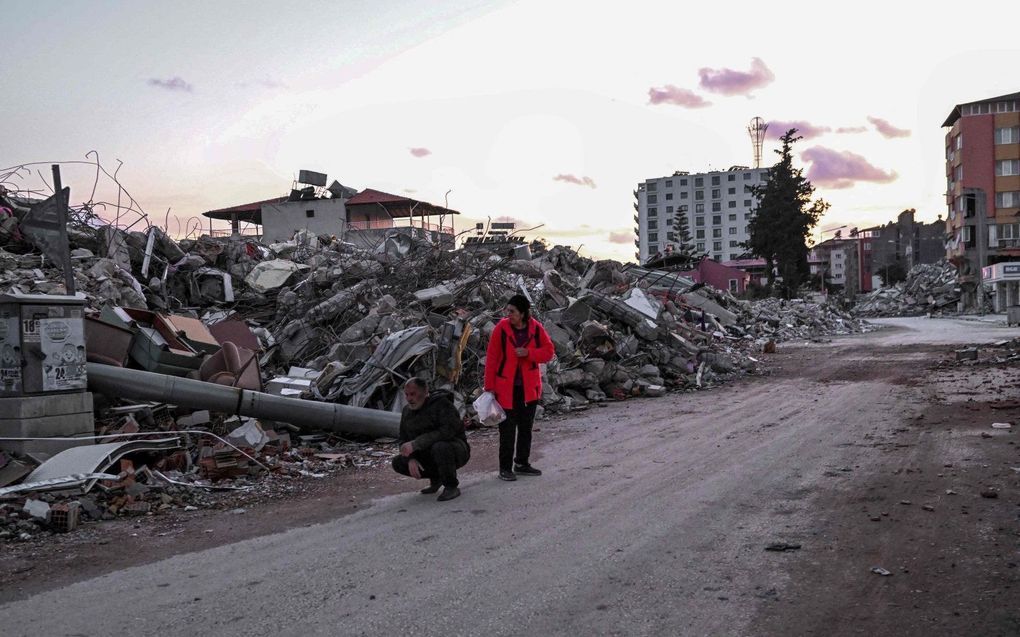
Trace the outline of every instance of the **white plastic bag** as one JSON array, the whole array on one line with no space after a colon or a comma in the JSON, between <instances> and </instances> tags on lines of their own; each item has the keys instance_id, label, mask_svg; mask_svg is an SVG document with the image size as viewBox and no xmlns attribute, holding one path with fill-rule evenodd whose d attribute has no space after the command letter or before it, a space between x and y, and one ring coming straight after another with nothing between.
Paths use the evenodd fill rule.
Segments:
<instances>
[{"instance_id":1,"label":"white plastic bag","mask_svg":"<svg viewBox=\"0 0 1020 637\"><path fill-rule=\"evenodd\" d=\"M472 404L480 423L487 426L495 426L506 419L506 414L493 393L486 391L481 394Z\"/></svg>"}]
</instances>

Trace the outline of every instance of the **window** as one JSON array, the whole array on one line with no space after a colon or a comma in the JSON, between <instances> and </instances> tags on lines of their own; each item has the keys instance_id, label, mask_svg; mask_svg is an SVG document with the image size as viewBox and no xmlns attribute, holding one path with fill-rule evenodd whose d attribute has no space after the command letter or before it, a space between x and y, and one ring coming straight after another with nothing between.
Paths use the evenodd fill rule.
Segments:
<instances>
[{"instance_id":1,"label":"window","mask_svg":"<svg viewBox=\"0 0 1020 637\"><path fill-rule=\"evenodd\" d=\"M764 171L759 174L759 180L762 181L767 181L768 179L768 175L767 171Z\"/></svg>"},{"instance_id":2,"label":"window","mask_svg":"<svg viewBox=\"0 0 1020 637\"><path fill-rule=\"evenodd\" d=\"M698 213L702 213L705 211L704 204L699 202L696 206L695 212Z\"/></svg>"},{"instance_id":3,"label":"window","mask_svg":"<svg viewBox=\"0 0 1020 637\"><path fill-rule=\"evenodd\" d=\"M729 243L729 247L733 248L738 247L738 241L734 240L730 240Z\"/></svg>"},{"instance_id":4,"label":"window","mask_svg":"<svg viewBox=\"0 0 1020 637\"><path fill-rule=\"evenodd\" d=\"M696 239L704 239L705 237L705 233L704 229L699 229L697 230L696 231Z\"/></svg>"},{"instance_id":5,"label":"window","mask_svg":"<svg viewBox=\"0 0 1020 637\"><path fill-rule=\"evenodd\" d=\"M704 200L704 191L698 190L699 191L695 191L695 200Z\"/></svg>"},{"instance_id":6,"label":"window","mask_svg":"<svg viewBox=\"0 0 1020 637\"><path fill-rule=\"evenodd\" d=\"M666 209L667 214L675 212L674 211L674 207L672 206L667 206Z\"/></svg>"},{"instance_id":7,"label":"window","mask_svg":"<svg viewBox=\"0 0 1020 637\"><path fill-rule=\"evenodd\" d=\"M646 190L649 192L656 192L657 188L657 183L655 182L648 182L647 185Z\"/></svg>"},{"instance_id":8,"label":"window","mask_svg":"<svg viewBox=\"0 0 1020 637\"><path fill-rule=\"evenodd\" d=\"M655 207L651 207L649 208L648 209L648 215L653 215L657 214L657 208Z\"/></svg>"},{"instance_id":9,"label":"window","mask_svg":"<svg viewBox=\"0 0 1020 637\"><path fill-rule=\"evenodd\" d=\"M721 238L722 236L722 229L720 228L716 228L714 229L713 230L713 238Z\"/></svg>"},{"instance_id":10,"label":"window","mask_svg":"<svg viewBox=\"0 0 1020 637\"><path fill-rule=\"evenodd\" d=\"M712 224L715 225L721 225L721 215L713 215L712 220Z\"/></svg>"},{"instance_id":11,"label":"window","mask_svg":"<svg viewBox=\"0 0 1020 637\"><path fill-rule=\"evenodd\" d=\"M735 175L732 173L731 173L727 175L728 179L728 181L735 181Z\"/></svg>"},{"instance_id":12,"label":"window","mask_svg":"<svg viewBox=\"0 0 1020 637\"><path fill-rule=\"evenodd\" d=\"M653 232L648 234L648 241L651 242L657 242L658 238L658 236L657 232ZM652 246L650 244L649 249L652 249Z\"/></svg>"},{"instance_id":13,"label":"window","mask_svg":"<svg viewBox=\"0 0 1020 637\"><path fill-rule=\"evenodd\" d=\"M657 195L653 194L648 194L647 197L647 203L652 204L657 203Z\"/></svg>"},{"instance_id":14,"label":"window","mask_svg":"<svg viewBox=\"0 0 1020 637\"><path fill-rule=\"evenodd\" d=\"M752 203L752 201L748 199L745 199L743 202L743 206L749 208L751 207Z\"/></svg>"},{"instance_id":15,"label":"window","mask_svg":"<svg viewBox=\"0 0 1020 637\"><path fill-rule=\"evenodd\" d=\"M686 191L681 191L680 196L681 199L687 199L688 197L688 192Z\"/></svg>"},{"instance_id":16,"label":"window","mask_svg":"<svg viewBox=\"0 0 1020 637\"><path fill-rule=\"evenodd\" d=\"M732 200L728 202L728 208L736 208L737 206L737 202Z\"/></svg>"},{"instance_id":17,"label":"window","mask_svg":"<svg viewBox=\"0 0 1020 637\"><path fill-rule=\"evenodd\" d=\"M716 175L711 177L711 183L714 187L714 185L719 185L720 183L720 176Z\"/></svg>"},{"instance_id":18,"label":"window","mask_svg":"<svg viewBox=\"0 0 1020 637\"><path fill-rule=\"evenodd\" d=\"M657 220L655 219L649 219L648 222L647 226L649 230L656 230L657 228Z\"/></svg>"},{"instance_id":19,"label":"window","mask_svg":"<svg viewBox=\"0 0 1020 637\"><path fill-rule=\"evenodd\" d=\"M1011 176L1020 175L1020 160L1016 159L1007 159L1005 160L999 160L995 162L995 172L996 176Z\"/></svg>"},{"instance_id":20,"label":"window","mask_svg":"<svg viewBox=\"0 0 1020 637\"><path fill-rule=\"evenodd\" d=\"M667 188L670 187L672 187L673 183L672 180L666 180L665 184Z\"/></svg>"},{"instance_id":21,"label":"window","mask_svg":"<svg viewBox=\"0 0 1020 637\"><path fill-rule=\"evenodd\" d=\"M738 231L738 228L736 227L731 227L728 229L730 235L736 235Z\"/></svg>"},{"instance_id":22,"label":"window","mask_svg":"<svg viewBox=\"0 0 1020 637\"><path fill-rule=\"evenodd\" d=\"M705 225L705 221L704 217L696 217L695 221L695 225L700 227Z\"/></svg>"},{"instance_id":23,"label":"window","mask_svg":"<svg viewBox=\"0 0 1020 637\"><path fill-rule=\"evenodd\" d=\"M712 205L712 210L713 212L717 212L721 211L721 202L713 202Z\"/></svg>"},{"instance_id":24,"label":"window","mask_svg":"<svg viewBox=\"0 0 1020 637\"><path fill-rule=\"evenodd\" d=\"M654 255L658 250L658 245L656 244L649 244L648 249L650 255Z\"/></svg>"},{"instance_id":25,"label":"window","mask_svg":"<svg viewBox=\"0 0 1020 637\"><path fill-rule=\"evenodd\" d=\"M712 199L717 199L721 198L721 189L712 189L711 193Z\"/></svg>"},{"instance_id":26,"label":"window","mask_svg":"<svg viewBox=\"0 0 1020 637\"><path fill-rule=\"evenodd\" d=\"M728 286L730 293L736 293L738 290L738 279L728 279Z\"/></svg>"},{"instance_id":27,"label":"window","mask_svg":"<svg viewBox=\"0 0 1020 637\"><path fill-rule=\"evenodd\" d=\"M695 188L696 187L702 187L703 185L703 178L701 177L696 177L694 181Z\"/></svg>"},{"instance_id":28,"label":"window","mask_svg":"<svg viewBox=\"0 0 1020 637\"><path fill-rule=\"evenodd\" d=\"M955 149L958 150L962 149L963 139L963 135L962 134L958 135L957 135L954 141L955 143Z\"/></svg>"},{"instance_id":29,"label":"window","mask_svg":"<svg viewBox=\"0 0 1020 637\"><path fill-rule=\"evenodd\" d=\"M307 211L306 209L306 218L314 218L316 212L312 209L308 209Z\"/></svg>"},{"instance_id":30,"label":"window","mask_svg":"<svg viewBox=\"0 0 1020 637\"><path fill-rule=\"evenodd\" d=\"M673 193L669 192L671 193L666 193L665 198L667 200L672 200L673 198Z\"/></svg>"},{"instance_id":31,"label":"window","mask_svg":"<svg viewBox=\"0 0 1020 637\"><path fill-rule=\"evenodd\" d=\"M720 241L715 241L717 242L713 242L713 250L716 251L721 251L722 249L722 242Z\"/></svg>"},{"instance_id":32,"label":"window","mask_svg":"<svg viewBox=\"0 0 1020 637\"><path fill-rule=\"evenodd\" d=\"M696 246L696 250L699 252L704 252L705 248L705 243L697 243Z\"/></svg>"},{"instance_id":33,"label":"window","mask_svg":"<svg viewBox=\"0 0 1020 637\"><path fill-rule=\"evenodd\" d=\"M746 226L745 227L745 234L750 235L751 233L751 227L752 226L748 225Z\"/></svg>"},{"instance_id":34,"label":"window","mask_svg":"<svg viewBox=\"0 0 1020 637\"><path fill-rule=\"evenodd\" d=\"M1020 143L1020 126L1012 127L995 128L994 143L997 144L1007 144Z\"/></svg>"},{"instance_id":35,"label":"window","mask_svg":"<svg viewBox=\"0 0 1020 637\"><path fill-rule=\"evenodd\" d=\"M954 175L955 181L961 181L963 178L963 164L955 167Z\"/></svg>"},{"instance_id":36,"label":"window","mask_svg":"<svg viewBox=\"0 0 1020 637\"><path fill-rule=\"evenodd\" d=\"M687 186L688 184L688 180L685 178L680 180L680 186Z\"/></svg>"},{"instance_id":37,"label":"window","mask_svg":"<svg viewBox=\"0 0 1020 637\"><path fill-rule=\"evenodd\" d=\"M737 219L737 215L732 213L728 215L728 220L731 221L736 221Z\"/></svg>"},{"instance_id":38,"label":"window","mask_svg":"<svg viewBox=\"0 0 1020 637\"><path fill-rule=\"evenodd\" d=\"M995 196L995 202L996 208L1005 208L1020 207L1020 191L1007 191L1003 192L997 192Z\"/></svg>"},{"instance_id":39,"label":"window","mask_svg":"<svg viewBox=\"0 0 1020 637\"><path fill-rule=\"evenodd\" d=\"M752 176L752 173L748 172L744 173L743 174L743 179L746 180L750 180Z\"/></svg>"}]
</instances>

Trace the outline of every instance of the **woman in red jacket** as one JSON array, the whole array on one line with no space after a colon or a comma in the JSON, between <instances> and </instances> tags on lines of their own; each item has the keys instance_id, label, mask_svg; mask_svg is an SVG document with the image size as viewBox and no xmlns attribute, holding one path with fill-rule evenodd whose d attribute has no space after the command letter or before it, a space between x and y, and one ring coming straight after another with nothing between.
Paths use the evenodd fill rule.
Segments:
<instances>
[{"instance_id":1,"label":"woman in red jacket","mask_svg":"<svg viewBox=\"0 0 1020 637\"><path fill-rule=\"evenodd\" d=\"M533 423L537 406L542 394L542 384L539 365L553 359L554 346L543 326L530 315L530 302L522 295L514 295L506 307L506 317L500 320L491 335L487 351L484 389L494 393L498 402L507 413L507 417L499 426L499 478L508 481L516 481L516 475L539 476L542 472L529 464Z\"/></svg>"}]
</instances>

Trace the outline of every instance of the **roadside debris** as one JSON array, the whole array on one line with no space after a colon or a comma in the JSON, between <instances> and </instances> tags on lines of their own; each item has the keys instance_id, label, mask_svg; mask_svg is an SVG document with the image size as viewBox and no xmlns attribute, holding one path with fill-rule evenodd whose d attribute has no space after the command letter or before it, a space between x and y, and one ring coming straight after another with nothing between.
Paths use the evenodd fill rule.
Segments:
<instances>
[{"instance_id":1,"label":"roadside debris","mask_svg":"<svg viewBox=\"0 0 1020 637\"><path fill-rule=\"evenodd\" d=\"M957 269L944 259L935 264L919 264L910 269L905 281L892 286L884 287L864 295L859 296L853 310L854 315L865 317L922 315L928 313L948 313L955 314L957 305L962 293L957 281Z\"/></svg>"},{"instance_id":2,"label":"roadside debris","mask_svg":"<svg viewBox=\"0 0 1020 637\"><path fill-rule=\"evenodd\" d=\"M797 544L782 542L778 542L767 545L764 550L774 552L781 552L792 551L801 549L801 544Z\"/></svg>"},{"instance_id":3,"label":"roadside debris","mask_svg":"<svg viewBox=\"0 0 1020 637\"><path fill-rule=\"evenodd\" d=\"M869 569L873 573L882 576L891 576L894 574L887 569L880 567L876 566Z\"/></svg>"}]
</instances>

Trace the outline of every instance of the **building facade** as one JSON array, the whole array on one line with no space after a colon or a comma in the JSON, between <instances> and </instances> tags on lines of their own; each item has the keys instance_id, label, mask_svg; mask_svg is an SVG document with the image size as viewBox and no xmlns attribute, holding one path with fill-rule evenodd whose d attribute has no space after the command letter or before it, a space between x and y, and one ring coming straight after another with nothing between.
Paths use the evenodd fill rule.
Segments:
<instances>
[{"instance_id":1,"label":"building facade","mask_svg":"<svg viewBox=\"0 0 1020 637\"><path fill-rule=\"evenodd\" d=\"M915 221L915 209L908 209L899 213L896 220L881 226L877 226L860 230L857 236L869 242L865 264L876 276L896 266L902 267L904 273L919 264L933 264L946 257L946 225L940 216L937 222L925 223Z\"/></svg>"},{"instance_id":2,"label":"building facade","mask_svg":"<svg viewBox=\"0 0 1020 637\"><path fill-rule=\"evenodd\" d=\"M958 280L965 292L964 304L969 305L976 297L973 290L980 284L982 268L999 262L1020 260L1020 226L1016 215L1020 210L1020 92L984 100L956 105L942 125L948 129L945 136L945 159L947 186L946 256L958 267Z\"/></svg>"},{"instance_id":3,"label":"building facade","mask_svg":"<svg viewBox=\"0 0 1020 637\"><path fill-rule=\"evenodd\" d=\"M675 215L680 212L686 215L692 243L696 252L707 255L718 262L741 258L745 251L740 245L749 239L749 224L756 207L756 200L750 188L762 185L767 178L768 169L736 166L727 170L693 174L678 172L670 176L648 179L639 184L634 192L636 260L643 264L658 253L665 253L667 245L679 246L679 237L675 236L673 228Z\"/></svg>"}]
</instances>

